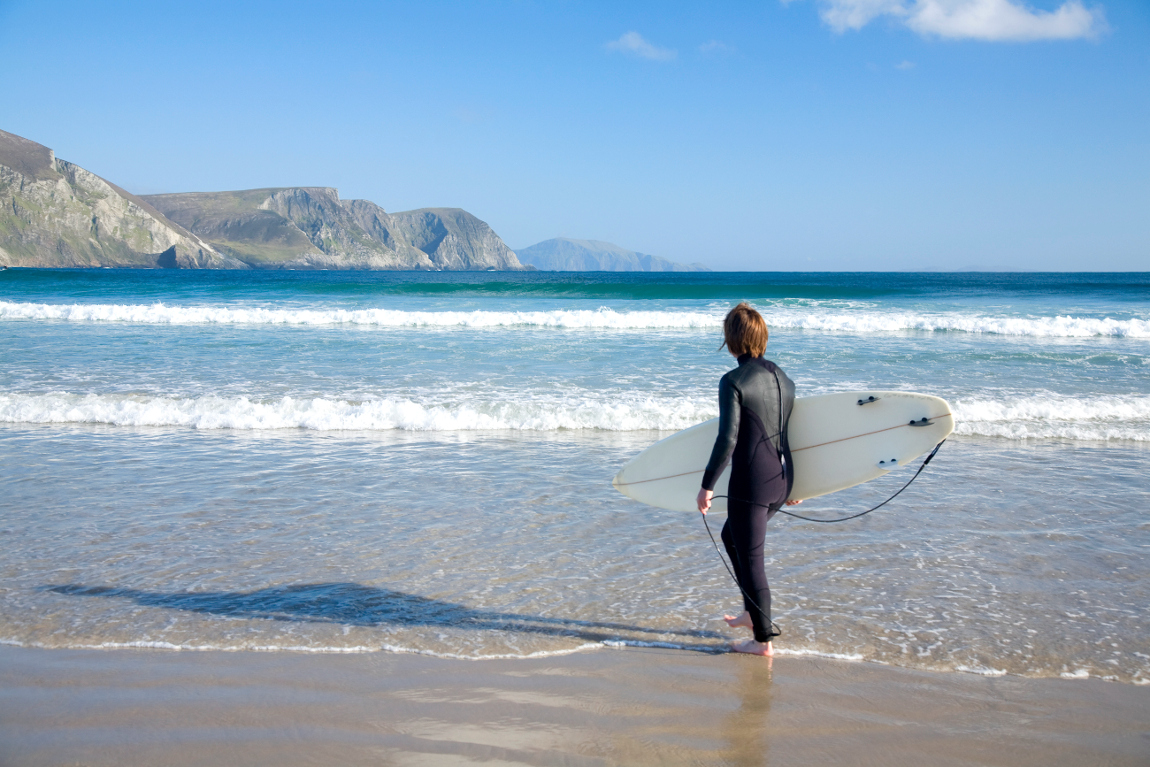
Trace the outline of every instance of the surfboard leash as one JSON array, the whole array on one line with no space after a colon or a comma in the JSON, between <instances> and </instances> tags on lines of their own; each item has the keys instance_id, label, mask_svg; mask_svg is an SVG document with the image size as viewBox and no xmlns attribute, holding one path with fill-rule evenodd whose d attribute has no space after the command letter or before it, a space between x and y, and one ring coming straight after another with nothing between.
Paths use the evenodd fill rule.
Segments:
<instances>
[{"instance_id":1,"label":"surfboard leash","mask_svg":"<svg viewBox=\"0 0 1150 767\"><path fill-rule=\"evenodd\" d=\"M781 631L765 612L743 587L739 582L731 567L723 556L709 527L705 514L702 515L707 532L720 559L724 565L732 579L744 596L758 611L762 617L766 619L773 633L771 638L781 635Z\"/></svg>"},{"instance_id":2,"label":"surfboard leash","mask_svg":"<svg viewBox=\"0 0 1150 767\"><path fill-rule=\"evenodd\" d=\"M926 458L912 477L896 492L881 503L869 509L849 516L833 519L821 519L804 516L796 513L787 511L783 508L776 509L777 511L801 520L819 523L836 523L855 519L870 513L884 506L894 499L910 486L932 460L946 440L944 438L931 452ZM738 499L732 499L757 506L770 507L769 505ZM725 498L732 500L729 495L717 495L712 498Z\"/></svg>"},{"instance_id":3,"label":"surfboard leash","mask_svg":"<svg viewBox=\"0 0 1150 767\"><path fill-rule=\"evenodd\" d=\"M937 453L946 440L944 439L929 454L912 477L897 492L881 503L876 506L859 513L845 517L827 520L807 517L780 509L785 514L802 520L823 523L834 523L855 519L878 509L890 502L905 490L921 473ZM771 628L775 632L772 637L782 635L777 626L743 587L720 550L704 513L702 516L707 533L719 557L728 573L740 591L746 598L768 622ZM770 507L768 505L745 501L753 505ZM726 498L730 501L730 496L720 495L712 498Z\"/></svg>"}]
</instances>

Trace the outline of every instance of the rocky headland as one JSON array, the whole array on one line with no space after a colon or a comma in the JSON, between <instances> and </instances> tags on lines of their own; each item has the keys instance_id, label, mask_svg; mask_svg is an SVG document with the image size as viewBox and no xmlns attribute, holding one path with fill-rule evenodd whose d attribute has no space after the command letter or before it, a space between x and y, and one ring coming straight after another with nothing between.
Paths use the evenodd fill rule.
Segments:
<instances>
[{"instance_id":1,"label":"rocky headland","mask_svg":"<svg viewBox=\"0 0 1150 767\"><path fill-rule=\"evenodd\" d=\"M0 265L33 267L90 267L247 268L245 264L222 254L195 235L171 221L145 201L73 163L56 158L52 150L37 143L0 130Z\"/></svg>"},{"instance_id":2,"label":"rocky headland","mask_svg":"<svg viewBox=\"0 0 1150 767\"><path fill-rule=\"evenodd\" d=\"M94 267L449 270L530 270L486 223L460 208L429 208L390 214L370 200L341 200L336 189L323 187L268 188L243 191L136 196L76 165L56 158L52 149L0 130L0 265L31 267Z\"/></svg>"},{"instance_id":3,"label":"rocky headland","mask_svg":"<svg viewBox=\"0 0 1150 767\"><path fill-rule=\"evenodd\" d=\"M628 250L608 242L565 238L555 238L515 251L521 261L543 271L621 271L676 272L709 271L707 267L697 263L681 264L660 257Z\"/></svg>"},{"instance_id":4,"label":"rocky headland","mask_svg":"<svg viewBox=\"0 0 1150 767\"><path fill-rule=\"evenodd\" d=\"M323 187L294 187L227 192L150 195L143 198L169 218L210 243L218 251L257 268L308 269L490 270L524 270L514 253L487 224L462 209L430 208L391 214L367 200L341 200L336 189Z\"/></svg>"}]
</instances>

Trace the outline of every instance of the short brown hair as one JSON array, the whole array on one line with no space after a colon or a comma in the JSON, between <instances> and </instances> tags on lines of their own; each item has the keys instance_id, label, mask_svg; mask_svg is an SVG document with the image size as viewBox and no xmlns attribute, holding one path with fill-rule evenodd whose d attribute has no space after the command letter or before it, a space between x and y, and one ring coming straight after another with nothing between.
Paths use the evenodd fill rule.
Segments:
<instances>
[{"instance_id":1,"label":"short brown hair","mask_svg":"<svg viewBox=\"0 0 1150 767\"><path fill-rule=\"evenodd\" d=\"M726 346L734 356L749 354L753 357L761 357L765 352L769 335L767 326L762 316L746 302L741 302L726 315L723 325L724 331L724 342L720 349Z\"/></svg>"}]
</instances>

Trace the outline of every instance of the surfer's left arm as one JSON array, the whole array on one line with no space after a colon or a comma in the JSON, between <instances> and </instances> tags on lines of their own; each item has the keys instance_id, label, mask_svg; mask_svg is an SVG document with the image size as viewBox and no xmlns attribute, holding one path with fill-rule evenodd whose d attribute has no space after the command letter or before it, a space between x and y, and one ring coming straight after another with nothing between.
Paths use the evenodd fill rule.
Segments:
<instances>
[{"instance_id":1,"label":"surfer's left arm","mask_svg":"<svg viewBox=\"0 0 1150 767\"><path fill-rule=\"evenodd\" d=\"M703 475L701 486L703 490L713 491L718 478L728 461L737 441L741 411L741 394L737 387L730 383L726 375L719 382L719 407L720 413L717 437L709 460Z\"/></svg>"}]
</instances>

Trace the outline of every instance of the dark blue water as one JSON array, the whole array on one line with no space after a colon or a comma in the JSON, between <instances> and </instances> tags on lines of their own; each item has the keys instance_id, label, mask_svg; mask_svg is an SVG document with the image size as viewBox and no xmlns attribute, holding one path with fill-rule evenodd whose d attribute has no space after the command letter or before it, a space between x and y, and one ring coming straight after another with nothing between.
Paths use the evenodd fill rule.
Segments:
<instances>
[{"instance_id":1,"label":"dark blue water","mask_svg":"<svg viewBox=\"0 0 1150 767\"><path fill-rule=\"evenodd\" d=\"M558 272L510 273L468 272L225 272L169 270L47 270L11 269L1 275L0 292L10 300L50 300L62 294L84 301L124 296L137 300L187 301L192 300L293 300L296 296L353 302L384 296L456 296L658 300L757 299L797 298L818 299L870 299L893 298L1049 302L1075 306L1082 300L1101 305L1145 304L1150 301L1150 273L829 273L825 272L701 273L570 273Z\"/></svg>"}]
</instances>

